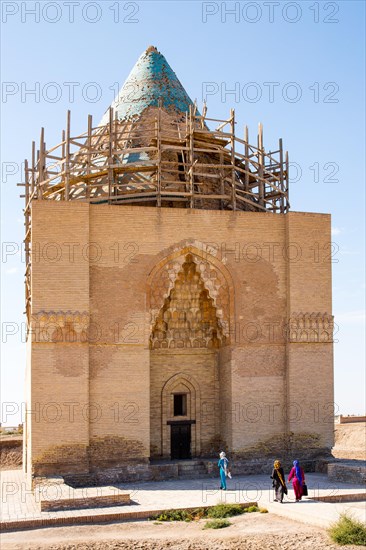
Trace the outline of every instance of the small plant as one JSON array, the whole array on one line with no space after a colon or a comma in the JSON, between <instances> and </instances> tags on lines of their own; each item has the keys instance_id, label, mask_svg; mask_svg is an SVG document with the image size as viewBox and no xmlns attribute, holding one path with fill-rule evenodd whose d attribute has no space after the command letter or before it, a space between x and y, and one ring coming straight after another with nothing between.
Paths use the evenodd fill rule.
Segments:
<instances>
[{"instance_id":1,"label":"small plant","mask_svg":"<svg viewBox=\"0 0 366 550\"><path fill-rule=\"evenodd\" d=\"M346 514L341 514L339 520L331 526L328 530L328 532L333 541L339 544L346 545L350 544L359 546L366 545L366 526L362 523L354 519Z\"/></svg>"},{"instance_id":2,"label":"small plant","mask_svg":"<svg viewBox=\"0 0 366 550\"><path fill-rule=\"evenodd\" d=\"M196 521L202 518L207 516L207 508L199 508L192 510L168 510L154 516L150 518L159 522L174 521L183 521L187 522Z\"/></svg>"},{"instance_id":3,"label":"small plant","mask_svg":"<svg viewBox=\"0 0 366 550\"><path fill-rule=\"evenodd\" d=\"M260 508L259 511L261 513L268 513L268 509L264 508Z\"/></svg>"},{"instance_id":4,"label":"small plant","mask_svg":"<svg viewBox=\"0 0 366 550\"><path fill-rule=\"evenodd\" d=\"M223 518L235 516L243 514L245 509L241 506L237 504L219 504L209 509L208 508L207 517L214 518Z\"/></svg>"},{"instance_id":5,"label":"small plant","mask_svg":"<svg viewBox=\"0 0 366 550\"><path fill-rule=\"evenodd\" d=\"M153 519L154 519L160 522L173 521L183 521L187 519L187 511L185 510L167 510L153 517Z\"/></svg>"},{"instance_id":6,"label":"small plant","mask_svg":"<svg viewBox=\"0 0 366 550\"><path fill-rule=\"evenodd\" d=\"M259 507L255 506L251 506L247 508L247 512L249 513L258 512L260 511Z\"/></svg>"},{"instance_id":7,"label":"small plant","mask_svg":"<svg viewBox=\"0 0 366 550\"><path fill-rule=\"evenodd\" d=\"M227 519L217 518L207 522L206 523L203 528L204 529L219 529L223 528L228 527L232 524Z\"/></svg>"},{"instance_id":8,"label":"small plant","mask_svg":"<svg viewBox=\"0 0 366 550\"><path fill-rule=\"evenodd\" d=\"M192 520L197 521L205 517L207 517L208 511L208 509L206 508L196 508L198 509L193 510L189 513L192 519Z\"/></svg>"}]
</instances>

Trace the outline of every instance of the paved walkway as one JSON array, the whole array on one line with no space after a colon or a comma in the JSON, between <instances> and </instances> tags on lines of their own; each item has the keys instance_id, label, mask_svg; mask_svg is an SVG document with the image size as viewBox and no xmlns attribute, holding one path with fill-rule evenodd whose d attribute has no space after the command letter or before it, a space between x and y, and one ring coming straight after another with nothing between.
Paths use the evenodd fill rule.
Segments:
<instances>
[{"instance_id":1,"label":"paved walkway","mask_svg":"<svg viewBox=\"0 0 366 550\"><path fill-rule=\"evenodd\" d=\"M348 511L357 519L366 522L366 500L355 502L320 502L312 499L321 496L350 495L365 495L365 487L360 485L330 482L326 476L321 474L306 474L309 496L299 503L295 503L292 489L290 489L288 497L282 505L273 501L274 496L270 478L264 475L252 476L240 476L228 481L228 491L223 492L218 489L219 479L177 480L136 484L129 483L116 485L116 490L122 489L130 492L131 504L104 508L47 512L41 512L38 498L27 488L22 470L1 471L1 491L2 513L0 519L5 529L13 527L21 528L34 527L44 525L124 520L146 517L150 512L173 508L211 506L220 502L237 503L258 502L259 506L266 507L270 512L295 520L323 527L338 519L340 513ZM50 493L45 497L52 498ZM53 491L52 487L46 491Z\"/></svg>"}]
</instances>

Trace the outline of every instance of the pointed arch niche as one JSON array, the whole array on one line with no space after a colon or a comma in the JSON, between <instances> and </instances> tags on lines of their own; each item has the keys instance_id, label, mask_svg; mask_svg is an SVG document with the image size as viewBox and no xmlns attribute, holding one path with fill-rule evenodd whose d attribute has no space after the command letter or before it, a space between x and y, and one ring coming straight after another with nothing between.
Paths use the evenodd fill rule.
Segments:
<instances>
[{"instance_id":1,"label":"pointed arch niche","mask_svg":"<svg viewBox=\"0 0 366 550\"><path fill-rule=\"evenodd\" d=\"M212 456L220 439L220 366L221 348L228 346L230 341L230 289L227 279L217 265L200 256L190 247L165 259L151 275L149 300L150 304L150 422L151 458L186 458L197 456Z\"/></svg>"}]
</instances>

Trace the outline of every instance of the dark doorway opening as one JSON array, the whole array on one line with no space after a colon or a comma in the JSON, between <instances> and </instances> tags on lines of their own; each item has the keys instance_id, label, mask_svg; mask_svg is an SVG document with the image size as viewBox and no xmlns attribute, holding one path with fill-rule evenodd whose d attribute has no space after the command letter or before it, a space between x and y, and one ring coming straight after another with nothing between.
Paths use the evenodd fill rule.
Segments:
<instances>
[{"instance_id":1,"label":"dark doorway opening","mask_svg":"<svg viewBox=\"0 0 366 550\"><path fill-rule=\"evenodd\" d=\"M180 423L178 424L171 424L171 459L191 459L191 423Z\"/></svg>"}]
</instances>

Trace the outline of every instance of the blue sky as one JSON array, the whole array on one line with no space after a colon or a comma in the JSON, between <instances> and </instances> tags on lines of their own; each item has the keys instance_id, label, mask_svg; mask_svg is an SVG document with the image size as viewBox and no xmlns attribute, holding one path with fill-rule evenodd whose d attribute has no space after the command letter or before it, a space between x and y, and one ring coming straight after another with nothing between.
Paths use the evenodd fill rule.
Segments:
<instances>
[{"instance_id":1,"label":"blue sky","mask_svg":"<svg viewBox=\"0 0 366 550\"><path fill-rule=\"evenodd\" d=\"M88 114L99 120L141 53L152 43L164 54L192 99L197 98L199 108L206 95L209 116L224 118L235 108L238 128L249 125L250 135L254 136L259 122L264 124L265 145L270 148L281 136L293 162L290 195L292 210L332 213L333 240L336 244L333 267L333 303L335 320L339 328L335 345L335 409L342 414L363 413L365 408L364 347L364 196L365 106L364 87L365 5L363 1L331 2L167 2L107 2L74 2L74 14L67 2L2 2L2 168L1 201L2 261L2 400L19 404L23 401L25 353L23 322L24 318L23 264L18 250L23 237L22 201L16 183L22 180L19 164L30 155L31 140L39 140L40 127L45 126L47 145L59 142L68 109L72 110L72 129L86 131ZM15 424L20 417L13 415L7 423Z\"/></svg>"}]
</instances>

